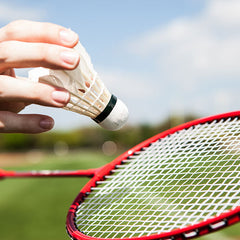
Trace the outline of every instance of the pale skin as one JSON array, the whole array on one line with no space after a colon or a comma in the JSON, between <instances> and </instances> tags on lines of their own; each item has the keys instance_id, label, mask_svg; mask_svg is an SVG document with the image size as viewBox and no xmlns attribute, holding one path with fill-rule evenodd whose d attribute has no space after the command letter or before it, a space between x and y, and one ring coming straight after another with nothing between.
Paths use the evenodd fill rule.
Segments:
<instances>
[{"instance_id":1,"label":"pale skin","mask_svg":"<svg viewBox=\"0 0 240 240\"><path fill-rule=\"evenodd\" d=\"M31 103L47 106L56 107L63 107L68 103L70 96L68 90L41 83L37 83L22 79L15 76L14 68L45 67L55 69L65 69L70 70L76 68L80 60L78 55L73 48L78 43L78 35L72 31L58 25L50 23L35 22L23 20L19 20L10 23L0 29L0 133L40 133L50 130L54 125L54 120L49 116L37 114L20 114L19 112Z\"/></svg>"}]
</instances>

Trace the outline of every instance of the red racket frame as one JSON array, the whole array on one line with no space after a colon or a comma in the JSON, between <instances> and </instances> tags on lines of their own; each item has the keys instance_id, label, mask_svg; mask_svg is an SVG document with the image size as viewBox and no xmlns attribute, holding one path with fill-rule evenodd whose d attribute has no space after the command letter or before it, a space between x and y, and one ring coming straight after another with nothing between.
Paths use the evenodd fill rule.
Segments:
<instances>
[{"instance_id":1,"label":"red racket frame","mask_svg":"<svg viewBox=\"0 0 240 240\"><path fill-rule=\"evenodd\" d=\"M192 126L216 120L238 117L240 117L240 111L233 112L213 116L192 121L173 128L163 132L139 144L128 151L121 155L110 163L102 167L97 169L66 171L41 171L21 172L0 170L0 179L10 177L10 178L23 177L72 177L76 176L80 177L83 176L92 178L83 188L78 195L72 204L67 215L66 227L69 234L73 239L80 240L105 240L102 238L96 238L88 236L80 232L75 225L74 220L75 216L75 212L81 202L83 202L88 193L91 192L91 188L97 186L97 182L104 180L105 175L110 175L112 170L116 168L117 165L121 165L123 160L127 159L147 147L152 143L158 140L183 129L187 129ZM121 239L117 238L111 240L139 240L162 239L180 240L192 238L216 231L227 226L231 225L240 221L240 206L224 213L217 217L214 217L206 221L190 226L185 227L181 229L177 229L170 232L165 232L155 235Z\"/></svg>"},{"instance_id":2,"label":"red racket frame","mask_svg":"<svg viewBox=\"0 0 240 240\"><path fill-rule=\"evenodd\" d=\"M72 204L67 215L67 219L66 224L67 231L71 238L75 240L105 240L102 238L96 238L88 236L80 232L74 223L75 213L78 207L84 199L90 191L91 193L91 188L97 186L97 182L104 180L104 177L111 174L111 170L115 169L117 165L121 165L123 160L127 159L159 139L163 138L180 130L189 128L192 126L208 122L212 122L214 120L218 120L237 117L240 117L240 111L236 111L234 112L226 113L213 116L192 121L178 126L163 132L152 137L137 145L128 151L121 155L110 163L106 165L99 169L95 169L92 173L94 173L93 177L82 189ZM231 210L218 216L191 226L188 226L181 229L177 229L170 232L165 232L148 236L136 237L130 238L126 238L118 239L120 238L108 239L111 240L141 240L160 239L179 240L190 239L195 237L204 235L208 233L216 231L225 227L231 225L240 221L240 207Z\"/></svg>"}]
</instances>

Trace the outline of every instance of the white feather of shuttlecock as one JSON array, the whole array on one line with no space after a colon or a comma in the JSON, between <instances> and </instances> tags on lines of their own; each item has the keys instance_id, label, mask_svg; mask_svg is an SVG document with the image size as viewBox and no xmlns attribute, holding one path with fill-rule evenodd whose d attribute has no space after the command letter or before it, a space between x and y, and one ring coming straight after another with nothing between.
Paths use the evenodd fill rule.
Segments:
<instances>
[{"instance_id":1,"label":"white feather of shuttlecock","mask_svg":"<svg viewBox=\"0 0 240 240\"><path fill-rule=\"evenodd\" d=\"M108 103L112 95L102 82L97 73L94 69L91 61L90 57L83 46L79 42L74 49L79 53L80 57L80 62L77 68L73 70L54 70L43 68L37 68L29 71L29 78L34 81L37 81L57 86L62 87L68 90L71 95L69 103L64 108L68 110L82 114L94 119L104 110ZM116 130L120 128L124 125L127 120L128 116L128 112L127 108L123 102L117 99L117 103L113 110L106 119L99 124L103 127L110 130Z\"/></svg>"},{"instance_id":2,"label":"white feather of shuttlecock","mask_svg":"<svg viewBox=\"0 0 240 240\"><path fill-rule=\"evenodd\" d=\"M80 61L79 65L76 69L68 71L68 70L37 69L38 73L39 81L65 88L71 93L70 101L65 108L65 109L73 111L94 118L99 115L106 106L110 99L111 95L109 91L107 90L94 69L89 56L82 45L79 42L75 48L80 55Z\"/></svg>"}]
</instances>

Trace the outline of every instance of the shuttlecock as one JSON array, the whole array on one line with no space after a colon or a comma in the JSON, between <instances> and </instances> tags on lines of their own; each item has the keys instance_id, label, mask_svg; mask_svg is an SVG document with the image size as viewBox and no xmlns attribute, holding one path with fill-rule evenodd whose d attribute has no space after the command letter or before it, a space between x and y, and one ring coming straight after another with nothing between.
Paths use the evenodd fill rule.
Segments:
<instances>
[{"instance_id":1,"label":"shuttlecock","mask_svg":"<svg viewBox=\"0 0 240 240\"><path fill-rule=\"evenodd\" d=\"M69 91L71 95L69 103L63 108L90 117L102 127L109 130L118 130L125 124L128 118L128 110L125 104L119 99L109 92L93 67L90 57L82 45L79 43L75 46L75 50L80 54L80 62L77 68L73 70L54 70L43 68L36 68L29 71L29 79L35 81L43 82L49 84L65 88Z\"/></svg>"}]
</instances>

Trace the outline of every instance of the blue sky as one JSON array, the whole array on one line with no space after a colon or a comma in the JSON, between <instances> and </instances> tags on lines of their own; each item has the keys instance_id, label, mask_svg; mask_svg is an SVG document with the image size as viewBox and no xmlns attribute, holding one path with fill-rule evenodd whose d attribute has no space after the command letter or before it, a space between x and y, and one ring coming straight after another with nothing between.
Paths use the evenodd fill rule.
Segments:
<instances>
[{"instance_id":1,"label":"blue sky","mask_svg":"<svg viewBox=\"0 0 240 240\"><path fill-rule=\"evenodd\" d=\"M52 22L70 28L79 34L80 40L90 54L95 68L107 87L127 104L130 114L129 123L157 123L176 111L178 114L193 113L199 116L205 116L240 109L240 1L236 0L168 0L126 0L116 1L112 0L66 1L59 0L23 1L9 1L0 1L0 22L2 26L15 19L26 19ZM24 113L39 113L48 114L54 117L56 124L55 129L68 129L93 124L90 120L83 116L60 109L33 106L27 108ZM18 75L26 75L26 71L18 70Z\"/></svg>"}]
</instances>

